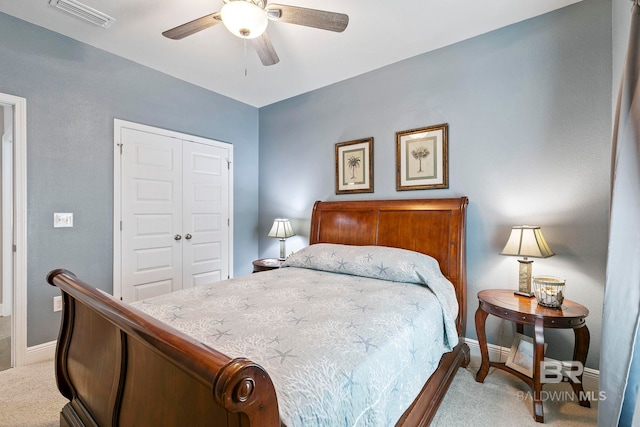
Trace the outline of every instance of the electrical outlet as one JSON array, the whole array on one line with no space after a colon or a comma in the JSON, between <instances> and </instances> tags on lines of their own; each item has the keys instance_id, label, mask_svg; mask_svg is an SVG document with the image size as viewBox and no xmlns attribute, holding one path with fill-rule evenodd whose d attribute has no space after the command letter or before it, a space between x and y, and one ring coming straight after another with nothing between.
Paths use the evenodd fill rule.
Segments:
<instances>
[{"instance_id":1,"label":"electrical outlet","mask_svg":"<svg viewBox=\"0 0 640 427\"><path fill-rule=\"evenodd\" d=\"M61 311L62 309L62 297L60 296L55 296L53 299L53 311L56 312Z\"/></svg>"}]
</instances>

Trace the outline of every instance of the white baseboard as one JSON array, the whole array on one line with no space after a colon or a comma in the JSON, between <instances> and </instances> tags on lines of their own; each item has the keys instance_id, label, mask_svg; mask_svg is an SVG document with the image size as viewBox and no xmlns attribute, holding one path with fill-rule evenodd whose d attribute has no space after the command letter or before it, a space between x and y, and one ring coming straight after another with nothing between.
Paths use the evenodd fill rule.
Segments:
<instances>
[{"instance_id":1,"label":"white baseboard","mask_svg":"<svg viewBox=\"0 0 640 427\"><path fill-rule=\"evenodd\" d=\"M583 384L585 389L599 391L599 371L591 368L585 367L583 373ZM505 362L511 349L492 344L488 344L489 359L492 361L496 361ZM469 346L471 355L472 356L480 358L481 357L480 353L479 342L476 340L468 338L464 338L464 342ZM560 361L551 360L558 363Z\"/></svg>"},{"instance_id":2,"label":"white baseboard","mask_svg":"<svg viewBox=\"0 0 640 427\"><path fill-rule=\"evenodd\" d=\"M56 341L53 341L30 347L27 347L25 354L25 365L27 365L53 359L55 355Z\"/></svg>"}]
</instances>

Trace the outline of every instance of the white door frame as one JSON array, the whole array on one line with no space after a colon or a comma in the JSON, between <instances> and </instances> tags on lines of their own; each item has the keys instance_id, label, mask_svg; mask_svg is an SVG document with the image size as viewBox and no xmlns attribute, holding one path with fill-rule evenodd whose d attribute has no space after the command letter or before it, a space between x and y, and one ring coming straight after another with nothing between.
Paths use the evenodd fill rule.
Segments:
<instances>
[{"instance_id":1,"label":"white door frame","mask_svg":"<svg viewBox=\"0 0 640 427\"><path fill-rule=\"evenodd\" d=\"M118 299L122 298L121 243L121 223L122 217L121 194L121 154L120 143L121 129L126 128L173 137L178 139L199 142L204 144L221 143L229 146L229 251L229 277L233 277L233 228L234 224L233 205L233 148L232 144L164 129L118 119L114 119L114 147L113 204L114 209L113 214L113 296Z\"/></svg>"},{"instance_id":2,"label":"white door frame","mask_svg":"<svg viewBox=\"0 0 640 427\"><path fill-rule=\"evenodd\" d=\"M14 158L13 169L13 233L14 237L13 278L12 337L12 366L21 366L28 363L27 356L27 211L27 176L26 98L0 93L0 103L14 107L13 139L13 154Z\"/></svg>"},{"instance_id":3,"label":"white door frame","mask_svg":"<svg viewBox=\"0 0 640 427\"><path fill-rule=\"evenodd\" d=\"M13 236L13 145L14 107L4 104L0 104L0 111L3 117L2 139L1 170L1 189L0 193L1 201L1 226L2 236ZM0 306L0 316L6 317L12 315L13 297L13 237L1 239L2 266L1 273L2 304Z\"/></svg>"}]
</instances>

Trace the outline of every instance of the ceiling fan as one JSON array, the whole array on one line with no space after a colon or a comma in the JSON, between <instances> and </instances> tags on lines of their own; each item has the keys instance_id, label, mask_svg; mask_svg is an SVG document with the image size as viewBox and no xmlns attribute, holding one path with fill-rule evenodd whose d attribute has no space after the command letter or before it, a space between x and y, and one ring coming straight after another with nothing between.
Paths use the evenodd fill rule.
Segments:
<instances>
[{"instance_id":1,"label":"ceiling fan","mask_svg":"<svg viewBox=\"0 0 640 427\"><path fill-rule=\"evenodd\" d=\"M219 12L212 13L163 32L164 36L174 40L178 40L220 23L224 24L231 33L243 39L250 39L263 65L267 66L277 64L279 59L268 36L265 31L269 20L301 25L336 32L343 32L348 25L349 17L345 14L292 6L276 4L267 4L267 0L223 0L224 4Z\"/></svg>"}]
</instances>

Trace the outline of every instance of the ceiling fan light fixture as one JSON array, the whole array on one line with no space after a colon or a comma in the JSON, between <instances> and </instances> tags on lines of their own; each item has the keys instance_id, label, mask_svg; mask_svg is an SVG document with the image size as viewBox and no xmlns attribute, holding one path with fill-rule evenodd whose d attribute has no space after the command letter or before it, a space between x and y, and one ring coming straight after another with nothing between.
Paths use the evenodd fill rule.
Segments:
<instances>
[{"instance_id":1,"label":"ceiling fan light fixture","mask_svg":"<svg viewBox=\"0 0 640 427\"><path fill-rule=\"evenodd\" d=\"M267 28L268 20L266 11L250 1L242 0L234 0L224 4L220 12L223 23L228 30L233 34L241 38L250 39L261 36Z\"/></svg>"}]
</instances>

